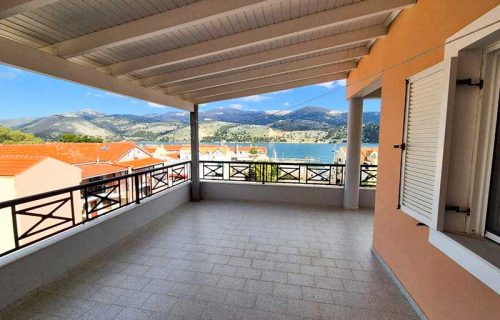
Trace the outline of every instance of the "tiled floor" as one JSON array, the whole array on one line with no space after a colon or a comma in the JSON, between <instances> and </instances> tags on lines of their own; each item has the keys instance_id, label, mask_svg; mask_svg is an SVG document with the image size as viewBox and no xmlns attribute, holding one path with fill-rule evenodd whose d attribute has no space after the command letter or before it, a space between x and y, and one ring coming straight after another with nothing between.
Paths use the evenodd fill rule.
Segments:
<instances>
[{"instance_id":1,"label":"tiled floor","mask_svg":"<svg viewBox=\"0 0 500 320\"><path fill-rule=\"evenodd\" d=\"M372 221L371 211L349 212L338 210L260 203L203 201L185 205L159 219L143 231L130 237L75 270L71 276L48 287L5 315L6 319L237 319L416 319L416 315L370 253Z\"/></svg>"}]
</instances>

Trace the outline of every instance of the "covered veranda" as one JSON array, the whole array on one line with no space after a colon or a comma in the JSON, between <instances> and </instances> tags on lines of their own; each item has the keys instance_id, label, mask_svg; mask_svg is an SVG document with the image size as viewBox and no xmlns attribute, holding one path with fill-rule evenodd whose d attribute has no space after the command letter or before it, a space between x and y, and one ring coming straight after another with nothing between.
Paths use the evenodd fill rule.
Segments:
<instances>
[{"instance_id":1,"label":"covered veranda","mask_svg":"<svg viewBox=\"0 0 500 320\"><path fill-rule=\"evenodd\" d=\"M449 228L484 243L484 227L474 229L487 214L461 204L472 197L459 165L451 168L448 182L448 156L452 151L451 127L463 125L458 119L454 125L452 109L480 105L476 91L493 87L477 68L477 52L498 42L498 2L490 0L457 5L455 1L407 0L149 0L134 1L10 0L0 2L0 62L40 73L190 112L192 160L181 164L190 170L190 175L176 173L177 167L163 169L171 178L157 194L135 194L135 199L110 213L0 257L0 313L5 319L256 319L410 319L419 318L493 319L498 312L499 267L476 252L450 238ZM198 110L206 103L266 93L348 78L349 111L347 157L343 186L297 186L276 184L211 182L200 179ZM363 100L383 97L381 149L385 157L375 209L364 209L365 195L359 184ZM413 139L409 154L405 138L409 107L415 107L418 123L409 123L426 138ZM405 181L405 157L415 150L424 152L408 162L417 180ZM487 164L481 163L467 172L485 173ZM488 242L491 252L498 252L498 243ZM415 98L413 88L424 95ZM139 173L125 179L138 179Z\"/></svg>"},{"instance_id":2,"label":"covered veranda","mask_svg":"<svg viewBox=\"0 0 500 320\"><path fill-rule=\"evenodd\" d=\"M367 55L376 40L386 35L389 25L401 11L414 5L416 0L315 1L289 0L159 1L146 0L127 5L119 1L109 3L35 0L13 0L0 3L0 62L63 79L191 112L193 161L193 200L199 199L198 175L198 107L204 103L255 95L309 85L344 79L363 57ZM380 83L374 80L375 85L372 90L350 100L347 155L343 207L353 209L359 207L360 146L364 96L380 97Z\"/></svg>"},{"instance_id":3,"label":"covered veranda","mask_svg":"<svg viewBox=\"0 0 500 320\"><path fill-rule=\"evenodd\" d=\"M260 94L347 78L380 39L386 36L391 24L401 11L414 5L417 0L373 0L353 1L299 0L137 1L125 3L121 1L11 0L0 3L0 62L63 79L191 112L192 158L189 180L142 203L124 208L91 223L80 232L76 230L47 244L40 242L33 248L22 249L2 261L2 288L12 288L0 295L0 309L8 307L2 315L6 319L361 319L416 319L418 315L372 252L373 210L363 208L359 183L363 98L381 97L380 79L374 78L349 100L348 151L343 188L310 186L302 191L292 186L283 187L275 201L221 199L206 192L216 190L218 183L200 182L198 109L205 103ZM331 195L332 199L321 206L311 201ZM221 182L221 188L232 189L236 199L238 190ZM23 272L29 275L16 286L17 279Z\"/></svg>"}]
</instances>

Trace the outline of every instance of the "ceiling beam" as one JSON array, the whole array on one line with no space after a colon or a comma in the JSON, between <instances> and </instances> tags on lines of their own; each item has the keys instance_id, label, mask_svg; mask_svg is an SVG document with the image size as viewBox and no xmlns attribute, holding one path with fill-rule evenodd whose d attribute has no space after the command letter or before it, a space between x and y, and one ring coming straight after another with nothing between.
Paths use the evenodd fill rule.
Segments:
<instances>
[{"instance_id":1,"label":"ceiling beam","mask_svg":"<svg viewBox=\"0 0 500 320\"><path fill-rule=\"evenodd\" d=\"M184 100L191 100L199 98L235 92L244 91L251 89L275 85L275 84L291 82L306 79L349 71L356 68L356 63L351 61L352 62L345 62L297 71L295 71L288 73L275 75L263 78L246 81L202 90L184 94L178 97Z\"/></svg>"},{"instance_id":2,"label":"ceiling beam","mask_svg":"<svg viewBox=\"0 0 500 320\"><path fill-rule=\"evenodd\" d=\"M36 9L43 6L48 5L59 0L2 0L0 3L0 19L5 19L18 14Z\"/></svg>"},{"instance_id":3,"label":"ceiling beam","mask_svg":"<svg viewBox=\"0 0 500 320\"><path fill-rule=\"evenodd\" d=\"M165 94L157 90L152 90L138 85L127 80L120 79L98 71L53 55L8 39L0 37L0 62L62 79L124 95L180 109L191 111L193 110L193 103L176 98ZM26 90L30 90L27 86Z\"/></svg>"},{"instance_id":4,"label":"ceiling beam","mask_svg":"<svg viewBox=\"0 0 500 320\"><path fill-rule=\"evenodd\" d=\"M259 65L274 61L300 56L343 46L362 42L380 37L386 34L386 28L381 26L376 26L339 34L289 46L266 51L255 54L243 56L218 62L208 64L166 73L138 80L138 82L147 87L157 86L159 85L178 82L240 69Z\"/></svg>"},{"instance_id":5,"label":"ceiling beam","mask_svg":"<svg viewBox=\"0 0 500 320\"><path fill-rule=\"evenodd\" d=\"M107 66L111 74L120 75L137 71L167 66L224 52L284 38L327 27L355 21L371 17L375 15L412 6L417 0L366 0L333 9L270 25L199 43L192 45L171 50L118 63Z\"/></svg>"},{"instance_id":6,"label":"ceiling beam","mask_svg":"<svg viewBox=\"0 0 500 320\"><path fill-rule=\"evenodd\" d=\"M70 58L82 55L93 51L106 49L165 33L185 28L217 18L223 15L233 14L249 8L263 5L267 3L277 2L277 0L205 0L137 20L61 42L44 48L47 52L53 52L58 55L65 58Z\"/></svg>"},{"instance_id":7,"label":"ceiling beam","mask_svg":"<svg viewBox=\"0 0 500 320\"><path fill-rule=\"evenodd\" d=\"M318 77L300 80L292 82L282 83L260 88L255 88L237 92L216 95L209 97L205 97L193 99L193 103L199 104L232 99L266 93L290 89L305 86L317 84L331 81L343 79L347 78L347 73L340 73L336 74L324 75Z\"/></svg>"},{"instance_id":8,"label":"ceiling beam","mask_svg":"<svg viewBox=\"0 0 500 320\"><path fill-rule=\"evenodd\" d=\"M364 47L342 51L313 57L261 68L206 79L184 83L165 88L164 92L171 95L177 95L234 83L238 83L250 80L262 78L275 75L327 65L357 58L368 55L369 49Z\"/></svg>"}]
</instances>

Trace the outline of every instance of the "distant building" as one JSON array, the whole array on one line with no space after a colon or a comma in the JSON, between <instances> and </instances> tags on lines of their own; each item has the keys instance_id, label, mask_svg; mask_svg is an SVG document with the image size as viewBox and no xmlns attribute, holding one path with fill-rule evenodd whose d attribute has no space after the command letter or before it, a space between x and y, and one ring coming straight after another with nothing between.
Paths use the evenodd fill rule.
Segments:
<instances>
[{"instance_id":1,"label":"distant building","mask_svg":"<svg viewBox=\"0 0 500 320\"><path fill-rule=\"evenodd\" d=\"M0 145L0 165L6 173L9 167L15 168L35 159L42 158L51 160L45 164L47 174L41 171L38 178L35 174L31 178L31 184L43 187L42 190L37 189L35 193L53 190L85 183L100 181L134 172L162 166L166 161L152 157L151 153L131 142L118 142L116 143L55 143L24 145ZM120 190L129 190L129 193L119 191L118 189L111 193L104 184L86 190L92 194L87 197L82 208L83 212L90 211L92 216L99 215L102 208L112 208L112 200L129 200L132 196L131 189L126 186L126 180L121 180ZM66 183L60 184L59 181L66 181L64 168L59 170L60 165L77 170L79 176ZM5 194L16 193L14 198L21 197L18 191L19 186L5 183L0 189ZM146 192L151 188L151 182L147 179L143 179L141 188Z\"/></svg>"},{"instance_id":2,"label":"distant building","mask_svg":"<svg viewBox=\"0 0 500 320\"><path fill-rule=\"evenodd\" d=\"M230 146L224 145L220 146L216 145L206 145L202 144L199 148L199 154L200 160L207 161L249 161L268 160L266 147L256 146ZM184 161L191 160L191 145L162 145L160 146L147 146L143 148L154 155L154 157L167 161L171 161L180 160Z\"/></svg>"},{"instance_id":3,"label":"distant building","mask_svg":"<svg viewBox=\"0 0 500 320\"><path fill-rule=\"evenodd\" d=\"M125 174L129 172L151 168L164 163L165 161L160 159L154 158L152 154L134 143L130 142L118 142L114 143L55 143L24 145L0 145L0 155L15 156L44 156L53 158L82 169L81 183L100 180Z\"/></svg>"},{"instance_id":4,"label":"distant building","mask_svg":"<svg viewBox=\"0 0 500 320\"><path fill-rule=\"evenodd\" d=\"M173 145L175 146L166 146L162 145L158 146L154 145L150 145L143 147L143 149L150 153L155 158L163 160L168 162L180 160L180 144L179 146Z\"/></svg>"},{"instance_id":5,"label":"distant building","mask_svg":"<svg viewBox=\"0 0 500 320\"><path fill-rule=\"evenodd\" d=\"M207 145L200 145L199 150L199 154L200 160L211 161L231 161L231 153L229 147L225 146ZM181 150L181 155L183 150L187 155L189 152L189 158L191 155L191 150L189 145Z\"/></svg>"},{"instance_id":6,"label":"distant building","mask_svg":"<svg viewBox=\"0 0 500 320\"><path fill-rule=\"evenodd\" d=\"M377 165L378 163L378 147L363 147L361 148L360 157L360 163L362 164L366 164ZM336 163L341 164L345 164L346 161L347 151L346 147L341 147L335 154L335 158L333 162Z\"/></svg>"},{"instance_id":7,"label":"distant building","mask_svg":"<svg viewBox=\"0 0 500 320\"><path fill-rule=\"evenodd\" d=\"M248 161L263 160L268 160L267 152L267 148L262 146L240 146L238 145L230 147L231 155L232 160Z\"/></svg>"},{"instance_id":8,"label":"distant building","mask_svg":"<svg viewBox=\"0 0 500 320\"><path fill-rule=\"evenodd\" d=\"M82 169L53 158L44 156L0 155L0 202L72 186L77 185L81 182ZM22 215L17 215L17 220L18 236L27 233L26 239L20 241L21 246L24 242L30 242L46 235L43 231L44 224L41 224L30 231L29 230L33 225L42 220L37 217ZM10 209L2 209L0 212L0 252L4 252L14 247L13 236L13 223ZM63 205L57 212L57 217L72 218L71 202L67 201ZM52 207L41 207L31 211L40 214L48 213ZM73 198L75 208L81 208L79 193ZM63 229L69 226L69 222L61 225L50 230L51 235L56 229ZM83 220L82 214L74 216L77 223ZM62 197L52 197L49 201L57 201ZM36 205L35 201L31 205Z\"/></svg>"}]
</instances>

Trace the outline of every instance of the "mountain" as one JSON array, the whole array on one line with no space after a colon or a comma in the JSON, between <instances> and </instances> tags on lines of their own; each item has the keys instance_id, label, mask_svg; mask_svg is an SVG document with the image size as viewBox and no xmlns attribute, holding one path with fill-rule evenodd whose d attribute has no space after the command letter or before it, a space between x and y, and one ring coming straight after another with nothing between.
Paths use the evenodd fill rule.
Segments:
<instances>
[{"instance_id":1,"label":"mountain","mask_svg":"<svg viewBox=\"0 0 500 320\"><path fill-rule=\"evenodd\" d=\"M240 142L327 142L340 141L346 139L346 130L348 117L347 113L340 112L325 108L308 106L291 112L279 112L249 111L230 108L221 108L204 111L200 111L200 140L207 142L218 142L222 140ZM189 141L189 113L181 111L141 115L105 114L92 110L87 109L69 113L59 114L33 119L28 118L18 119L0 120L0 125L36 135L47 140L56 140L62 133L72 133L100 137L110 141L121 140L150 141ZM377 142L378 126L380 116L378 112L364 112L364 124L370 128L370 135L364 138L364 142Z\"/></svg>"}]
</instances>

